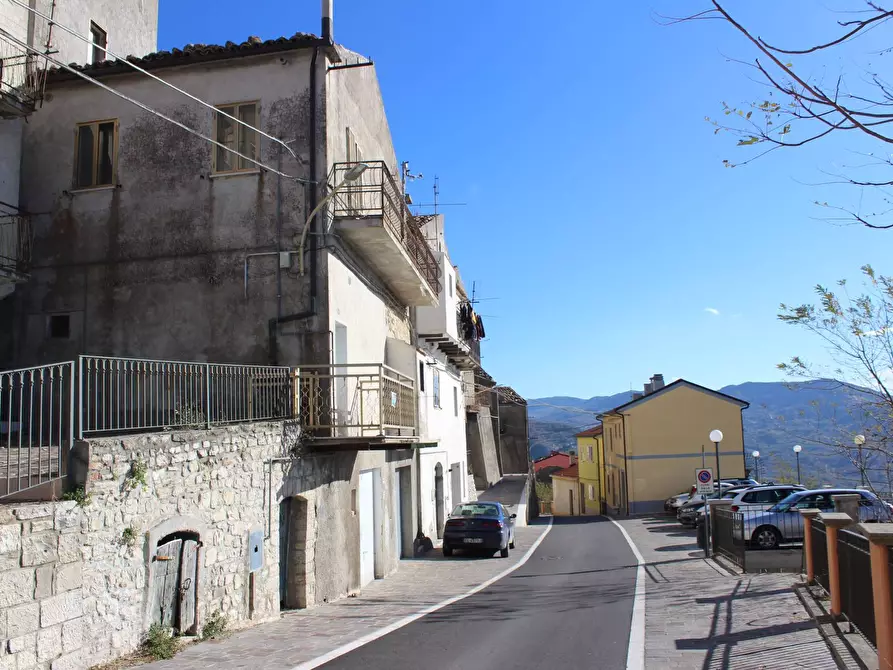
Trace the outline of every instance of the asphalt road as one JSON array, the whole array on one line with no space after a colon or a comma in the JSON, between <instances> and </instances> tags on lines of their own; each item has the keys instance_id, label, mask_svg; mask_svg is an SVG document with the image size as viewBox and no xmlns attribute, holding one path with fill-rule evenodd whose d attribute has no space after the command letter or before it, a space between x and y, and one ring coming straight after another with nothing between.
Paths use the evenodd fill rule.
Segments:
<instances>
[{"instance_id":1,"label":"asphalt road","mask_svg":"<svg viewBox=\"0 0 893 670\"><path fill-rule=\"evenodd\" d=\"M555 518L554 527L525 565L481 592L431 614L323 666L327 670L392 670L411 669L438 670L501 670L561 667L606 670L625 669L637 563L619 529L602 518Z\"/></svg>"}]
</instances>

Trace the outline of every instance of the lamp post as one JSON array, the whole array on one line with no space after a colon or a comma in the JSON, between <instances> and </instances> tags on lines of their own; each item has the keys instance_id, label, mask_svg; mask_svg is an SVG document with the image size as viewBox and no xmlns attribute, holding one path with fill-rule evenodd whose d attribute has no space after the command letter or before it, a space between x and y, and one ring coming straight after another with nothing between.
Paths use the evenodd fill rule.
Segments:
<instances>
[{"instance_id":1,"label":"lamp post","mask_svg":"<svg viewBox=\"0 0 893 670\"><path fill-rule=\"evenodd\" d=\"M799 457L802 450L802 445L796 445L792 448L796 456L797 474L798 485L801 485L801 477L800 462Z\"/></svg>"},{"instance_id":2,"label":"lamp post","mask_svg":"<svg viewBox=\"0 0 893 670\"><path fill-rule=\"evenodd\" d=\"M760 480L759 465L760 452L756 450L752 451L752 456L754 460L755 468L756 479L759 483Z\"/></svg>"},{"instance_id":3,"label":"lamp post","mask_svg":"<svg viewBox=\"0 0 893 670\"><path fill-rule=\"evenodd\" d=\"M860 487L865 488L865 480L863 454L863 446L866 440L865 435L859 434L854 437L854 442L858 449L858 464L860 475Z\"/></svg>"},{"instance_id":4,"label":"lamp post","mask_svg":"<svg viewBox=\"0 0 893 670\"><path fill-rule=\"evenodd\" d=\"M715 444L716 468L716 476L717 488L721 494L721 483L720 458L719 449L720 443L723 439L723 433L717 429L713 429L709 435L709 439Z\"/></svg>"}]
</instances>

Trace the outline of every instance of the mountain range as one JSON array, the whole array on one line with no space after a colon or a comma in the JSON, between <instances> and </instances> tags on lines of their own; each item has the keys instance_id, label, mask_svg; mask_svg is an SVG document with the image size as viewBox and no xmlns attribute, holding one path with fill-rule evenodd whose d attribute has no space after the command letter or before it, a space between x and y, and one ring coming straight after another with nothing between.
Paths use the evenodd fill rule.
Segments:
<instances>
[{"instance_id":1,"label":"mountain range","mask_svg":"<svg viewBox=\"0 0 893 670\"><path fill-rule=\"evenodd\" d=\"M723 387L718 391L751 403L743 414L746 453L749 462L753 460L750 454L755 450L760 452L759 466L762 479L790 477L795 470L795 456L792 448L796 443L804 447L800 457L803 480L818 484L853 485L859 483L858 471L842 451L817 443L837 440L842 444L851 444L851 438L862 430L858 420L858 392L824 379L798 383L774 382L751 382ZM553 450L568 451L576 448L575 433L597 424L596 415L631 400L630 391L585 399L563 396L528 399L531 457L535 459L546 455Z\"/></svg>"}]
</instances>

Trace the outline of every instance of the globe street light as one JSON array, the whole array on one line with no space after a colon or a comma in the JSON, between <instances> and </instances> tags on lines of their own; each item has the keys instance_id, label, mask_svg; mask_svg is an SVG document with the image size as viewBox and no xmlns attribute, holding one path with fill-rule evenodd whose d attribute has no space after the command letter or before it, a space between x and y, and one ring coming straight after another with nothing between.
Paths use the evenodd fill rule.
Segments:
<instances>
[{"instance_id":1,"label":"globe street light","mask_svg":"<svg viewBox=\"0 0 893 670\"><path fill-rule=\"evenodd\" d=\"M866 440L865 436L861 434L857 434L854 438L854 442L858 449L858 460L859 466L861 487L864 489L865 485L864 464L863 459L863 446Z\"/></svg>"},{"instance_id":2,"label":"globe street light","mask_svg":"<svg viewBox=\"0 0 893 670\"><path fill-rule=\"evenodd\" d=\"M759 469L759 462L760 452L755 449L752 453L753 460L754 458L755 468L756 479L759 483L760 480Z\"/></svg>"},{"instance_id":3,"label":"globe street light","mask_svg":"<svg viewBox=\"0 0 893 670\"><path fill-rule=\"evenodd\" d=\"M719 447L720 443L723 439L723 433L719 429L715 429L710 432L709 437L710 441L714 442L715 446L716 462L716 479L718 491L722 494L721 483L722 483L720 467L720 460Z\"/></svg>"},{"instance_id":4,"label":"globe street light","mask_svg":"<svg viewBox=\"0 0 893 670\"><path fill-rule=\"evenodd\" d=\"M796 445L792 448L796 456L797 472L798 485L802 484L801 483L801 477L800 464L799 457L802 450L802 445Z\"/></svg>"}]
</instances>

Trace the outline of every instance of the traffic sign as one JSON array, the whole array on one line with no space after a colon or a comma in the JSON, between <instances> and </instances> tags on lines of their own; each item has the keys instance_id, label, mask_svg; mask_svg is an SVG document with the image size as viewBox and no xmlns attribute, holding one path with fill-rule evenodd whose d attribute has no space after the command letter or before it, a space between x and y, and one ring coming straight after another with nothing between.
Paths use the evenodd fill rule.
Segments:
<instances>
[{"instance_id":1,"label":"traffic sign","mask_svg":"<svg viewBox=\"0 0 893 670\"><path fill-rule=\"evenodd\" d=\"M696 470L697 494L712 494L714 491L714 482L712 468L700 468Z\"/></svg>"}]
</instances>

